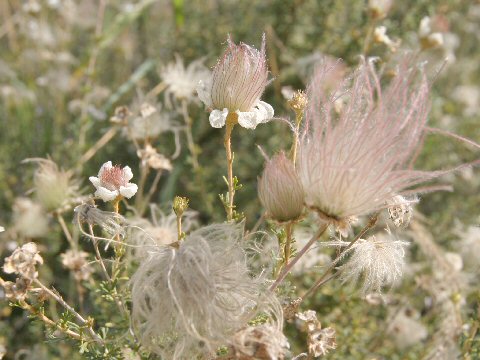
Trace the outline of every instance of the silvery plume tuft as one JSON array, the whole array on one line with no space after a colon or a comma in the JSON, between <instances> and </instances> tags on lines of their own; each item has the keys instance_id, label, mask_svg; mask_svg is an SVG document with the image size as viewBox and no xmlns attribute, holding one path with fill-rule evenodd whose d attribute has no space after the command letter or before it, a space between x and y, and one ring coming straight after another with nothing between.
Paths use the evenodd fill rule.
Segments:
<instances>
[{"instance_id":1,"label":"silvery plume tuft","mask_svg":"<svg viewBox=\"0 0 480 360\"><path fill-rule=\"evenodd\" d=\"M143 260L131 280L132 288L132 322L135 333L142 345L163 358L170 359L191 359L201 356L211 355L219 346L231 344L231 337L257 315L261 313L274 319L273 324L280 330L282 326L281 307L274 295L268 291L262 278L251 276L244 247L243 224L213 224L192 232L180 244L178 248L160 246L149 254L148 258Z\"/></svg>"}]
</instances>

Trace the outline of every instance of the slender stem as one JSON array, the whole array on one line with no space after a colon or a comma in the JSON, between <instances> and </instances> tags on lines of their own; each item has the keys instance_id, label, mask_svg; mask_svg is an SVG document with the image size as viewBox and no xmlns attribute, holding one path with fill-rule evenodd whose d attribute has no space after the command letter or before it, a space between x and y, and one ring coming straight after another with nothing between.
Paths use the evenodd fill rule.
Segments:
<instances>
[{"instance_id":1,"label":"slender stem","mask_svg":"<svg viewBox=\"0 0 480 360\"><path fill-rule=\"evenodd\" d=\"M298 141L300 129L300 127L303 117L303 111L295 111L296 117L296 127L294 136L294 140L292 144L291 153L292 161L294 166L296 165L297 151L298 145Z\"/></svg>"},{"instance_id":2,"label":"slender stem","mask_svg":"<svg viewBox=\"0 0 480 360\"><path fill-rule=\"evenodd\" d=\"M186 125L186 129L187 145L189 149L192 159L193 170L197 171L199 167L199 165L197 153L196 146L194 142L192 130L192 120L188 113L188 108L187 103L185 99L183 99L182 102L182 114Z\"/></svg>"},{"instance_id":3,"label":"slender stem","mask_svg":"<svg viewBox=\"0 0 480 360\"><path fill-rule=\"evenodd\" d=\"M233 219L234 199L235 192L233 176L233 154L231 148L231 137L232 131L235 125L238 120L238 115L234 113L228 113L226 121L226 129L224 141L224 144L226 152L228 172L228 195L227 216L227 220L230 221Z\"/></svg>"},{"instance_id":4,"label":"slender stem","mask_svg":"<svg viewBox=\"0 0 480 360\"><path fill-rule=\"evenodd\" d=\"M79 166L85 163L89 160L104 146L114 137L117 131L117 128L113 126L90 148L82 155L78 162Z\"/></svg>"},{"instance_id":5,"label":"slender stem","mask_svg":"<svg viewBox=\"0 0 480 360\"><path fill-rule=\"evenodd\" d=\"M89 224L89 227L90 233L94 247L96 255L96 258L99 263L105 278L107 281L112 282L110 275L109 275L102 257L98 246L98 241L95 236L93 230L93 226Z\"/></svg>"},{"instance_id":6,"label":"slender stem","mask_svg":"<svg viewBox=\"0 0 480 360\"><path fill-rule=\"evenodd\" d=\"M146 181L150 170L149 166L140 161L140 177L138 185L138 189L135 202L136 202L136 206L138 209L142 205L144 197L143 194L145 187Z\"/></svg>"},{"instance_id":7,"label":"slender stem","mask_svg":"<svg viewBox=\"0 0 480 360\"><path fill-rule=\"evenodd\" d=\"M96 334L91 325L92 321L89 321L85 319L74 309L57 293L53 291L47 287L41 282L37 279L32 279L34 283L35 283L45 292L51 297L55 300L67 310L74 315L77 320L84 326L88 329L87 330L91 336L96 342L103 343L103 341L98 334Z\"/></svg>"},{"instance_id":8,"label":"slender stem","mask_svg":"<svg viewBox=\"0 0 480 360\"><path fill-rule=\"evenodd\" d=\"M274 283L270 288L271 291L275 290L283 281L293 267L299 260L308 250L313 244L315 242L320 238L327 229L329 224L325 222L319 229L312 237L306 245L301 249L290 263L283 268L280 274Z\"/></svg>"},{"instance_id":9,"label":"slender stem","mask_svg":"<svg viewBox=\"0 0 480 360\"><path fill-rule=\"evenodd\" d=\"M302 297L302 301L317 290L321 286L335 276L335 274L327 278L332 270L333 271L335 267L342 258L345 253L361 238L372 228L374 227L377 222L378 218L378 213L371 218L367 224L353 240L340 252L332 263L322 276L316 281L314 285L312 285Z\"/></svg>"},{"instance_id":10,"label":"slender stem","mask_svg":"<svg viewBox=\"0 0 480 360\"><path fill-rule=\"evenodd\" d=\"M177 215L176 217L177 231L178 237L178 241L179 243L182 239L182 217L181 215Z\"/></svg>"},{"instance_id":11,"label":"slender stem","mask_svg":"<svg viewBox=\"0 0 480 360\"><path fill-rule=\"evenodd\" d=\"M54 321L48 317L42 312L37 310L25 301L23 301L25 300L19 301L20 306L25 310L29 311L32 314L37 317L46 324L50 326L54 327L72 338L76 339L77 340L81 340L82 336L79 334L71 330L62 327Z\"/></svg>"},{"instance_id":12,"label":"slender stem","mask_svg":"<svg viewBox=\"0 0 480 360\"><path fill-rule=\"evenodd\" d=\"M57 219L69 243L73 250L77 248L77 244L75 243L71 234L64 220L62 215L59 213L57 213Z\"/></svg>"},{"instance_id":13,"label":"slender stem","mask_svg":"<svg viewBox=\"0 0 480 360\"><path fill-rule=\"evenodd\" d=\"M123 245L121 242L120 238L120 234L116 234L115 238L116 242L114 249L115 251L115 258L112 267L112 273L111 277L112 281L115 281L117 272L119 268L122 255L123 251ZM114 213L119 214L119 206L120 202L122 199L122 197L118 197L118 198L114 200L113 208L114 208Z\"/></svg>"},{"instance_id":14,"label":"slender stem","mask_svg":"<svg viewBox=\"0 0 480 360\"><path fill-rule=\"evenodd\" d=\"M154 179L146 197L145 197L141 206L140 209L136 209L138 210L140 215L143 215L147 206L150 201L151 197L152 197L156 190L162 174L162 170L158 169Z\"/></svg>"},{"instance_id":15,"label":"slender stem","mask_svg":"<svg viewBox=\"0 0 480 360\"><path fill-rule=\"evenodd\" d=\"M291 255L291 247L293 231L293 227L294 223L292 222L288 222L285 226L286 238L286 242L284 248L284 266L287 266Z\"/></svg>"}]
</instances>

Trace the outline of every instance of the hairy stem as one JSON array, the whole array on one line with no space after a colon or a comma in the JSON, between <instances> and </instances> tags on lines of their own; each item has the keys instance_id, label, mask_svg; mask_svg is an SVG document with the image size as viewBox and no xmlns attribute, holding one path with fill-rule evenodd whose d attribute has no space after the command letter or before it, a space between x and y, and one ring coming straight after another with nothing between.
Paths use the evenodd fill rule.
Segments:
<instances>
[{"instance_id":1,"label":"hairy stem","mask_svg":"<svg viewBox=\"0 0 480 360\"><path fill-rule=\"evenodd\" d=\"M188 109L186 100L184 98L182 101L182 113L186 126L185 130L187 139L187 144L192 160L192 164L194 171L198 171L199 165L196 147L193 137L192 128L192 120L188 113Z\"/></svg>"},{"instance_id":2,"label":"hairy stem","mask_svg":"<svg viewBox=\"0 0 480 360\"><path fill-rule=\"evenodd\" d=\"M295 111L296 117L296 126L295 130L293 144L292 142L291 155L292 160L294 167L296 164L297 153L299 134L300 130L300 126L303 119L303 111Z\"/></svg>"},{"instance_id":3,"label":"hairy stem","mask_svg":"<svg viewBox=\"0 0 480 360\"><path fill-rule=\"evenodd\" d=\"M233 173L233 154L231 148L231 137L232 131L234 127L238 120L238 115L234 113L229 113L226 120L226 129L225 133L224 144L226 152L228 173L228 194L227 215L227 220L230 221L233 219L234 199L235 191Z\"/></svg>"},{"instance_id":4,"label":"hairy stem","mask_svg":"<svg viewBox=\"0 0 480 360\"><path fill-rule=\"evenodd\" d=\"M99 335L93 330L92 325L92 320L87 320L84 318L72 307L63 299L59 293L53 291L49 288L45 286L42 282L37 279L32 279L34 283L38 285L42 290L55 300L74 316L81 324L81 325L85 326L92 339L99 343L103 343L103 341Z\"/></svg>"},{"instance_id":5,"label":"hairy stem","mask_svg":"<svg viewBox=\"0 0 480 360\"><path fill-rule=\"evenodd\" d=\"M42 312L37 310L25 301L21 300L20 302L19 300L19 305L25 310L26 310L49 326L55 327L55 328L64 333L68 336L72 338L77 340L81 340L82 336L79 334L71 330L62 327L54 321L48 317Z\"/></svg>"},{"instance_id":6,"label":"hairy stem","mask_svg":"<svg viewBox=\"0 0 480 360\"><path fill-rule=\"evenodd\" d=\"M286 242L284 248L284 266L287 266L291 255L291 247L293 232L293 222L288 222L285 226L286 238Z\"/></svg>"},{"instance_id":7,"label":"hairy stem","mask_svg":"<svg viewBox=\"0 0 480 360\"><path fill-rule=\"evenodd\" d=\"M290 263L283 268L279 275L274 283L270 288L271 291L275 290L283 281L293 267L299 260L308 250L313 244L315 242L320 238L327 229L329 224L327 223L322 225L319 229L312 237L309 241L297 254Z\"/></svg>"}]
</instances>

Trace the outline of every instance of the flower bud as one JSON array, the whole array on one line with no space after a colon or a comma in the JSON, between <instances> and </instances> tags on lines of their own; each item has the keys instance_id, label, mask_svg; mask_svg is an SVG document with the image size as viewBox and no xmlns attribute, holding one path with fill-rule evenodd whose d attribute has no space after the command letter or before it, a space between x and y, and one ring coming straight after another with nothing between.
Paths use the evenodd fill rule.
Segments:
<instances>
[{"instance_id":1,"label":"flower bud","mask_svg":"<svg viewBox=\"0 0 480 360\"><path fill-rule=\"evenodd\" d=\"M281 222L293 220L299 218L303 210L304 191L293 164L282 152L271 159L267 162L262 176L259 180L258 187L260 201L267 211L267 215L273 219Z\"/></svg>"}]
</instances>

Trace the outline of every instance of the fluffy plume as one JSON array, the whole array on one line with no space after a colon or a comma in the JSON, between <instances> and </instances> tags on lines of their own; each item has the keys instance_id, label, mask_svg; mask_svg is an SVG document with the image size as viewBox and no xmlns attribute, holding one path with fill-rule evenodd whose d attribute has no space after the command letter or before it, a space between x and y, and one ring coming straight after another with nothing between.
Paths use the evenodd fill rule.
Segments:
<instances>
[{"instance_id":1,"label":"fluffy plume","mask_svg":"<svg viewBox=\"0 0 480 360\"><path fill-rule=\"evenodd\" d=\"M268 82L268 71L265 50L265 34L262 39L262 45L260 51L243 43L236 45L229 37L227 49L214 68L212 76L204 81L200 81L197 90L199 97L207 107L212 109L209 120L212 127L219 128L224 127L228 113L236 114L240 125L246 128L253 129L260 123L266 122L273 117L274 111L271 105L259 100Z\"/></svg>"},{"instance_id":2,"label":"fluffy plume","mask_svg":"<svg viewBox=\"0 0 480 360\"><path fill-rule=\"evenodd\" d=\"M387 202L397 195L405 195L426 190L421 188L410 189L440 174L436 172L425 172L411 170L411 162L420 149L427 119L429 86L423 73L419 73L415 67L410 67L408 59L403 59L398 68L398 73L383 90L372 61L365 61L354 73L352 78L344 81L344 89L340 85L336 90L326 95L323 85L323 79L328 78L330 72L335 71L336 65L321 64L317 69L309 88L309 105L306 112L307 126L300 147L298 163L300 176L306 195L306 203L331 221L338 221L367 214L386 207ZM345 100L341 110L335 112L335 104L340 98Z\"/></svg>"},{"instance_id":3,"label":"fluffy plume","mask_svg":"<svg viewBox=\"0 0 480 360\"><path fill-rule=\"evenodd\" d=\"M247 265L245 252L241 245L243 239L243 224L215 224L198 230L187 236L177 249L166 247L159 247L144 260L132 278L132 318L135 331L142 344L149 349L167 359L191 359L200 354L211 354L218 346L228 344L230 337L256 315L260 312L270 315L277 319L281 329L281 307L271 293L263 290L262 279L251 277Z\"/></svg>"},{"instance_id":4,"label":"fluffy plume","mask_svg":"<svg viewBox=\"0 0 480 360\"><path fill-rule=\"evenodd\" d=\"M158 247L164 245L170 245L174 243L178 240L177 225L177 215L173 212L166 213L155 204L150 204L150 213L151 219L149 220L142 218L128 220L129 225L132 225L129 230L130 233L128 237L129 241L133 245L132 250L134 257L138 259L146 259L151 251L156 252ZM187 233L197 226L197 213L190 210L185 210L182 215L182 231Z\"/></svg>"},{"instance_id":5,"label":"fluffy plume","mask_svg":"<svg viewBox=\"0 0 480 360\"><path fill-rule=\"evenodd\" d=\"M268 216L280 222L294 220L298 219L302 213L304 207L303 202L304 195L301 182L296 172L293 164L286 156L283 151L266 162L264 171L258 182L258 190L260 199L267 212Z\"/></svg>"},{"instance_id":6,"label":"fluffy plume","mask_svg":"<svg viewBox=\"0 0 480 360\"><path fill-rule=\"evenodd\" d=\"M366 239L361 239L351 247L352 255L345 264L340 267L341 277L344 282L349 281L356 284L363 275L363 282L362 286L363 294L366 294L372 291L380 292L383 286L390 286L395 284L402 275L405 262L404 258L405 254L405 247L408 246L408 242L391 239L388 235L379 234Z\"/></svg>"},{"instance_id":7,"label":"fluffy plume","mask_svg":"<svg viewBox=\"0 0 480 360\"><path fill-rule=\"evenodd\" d=\"M208 70L204 65L202 59L191 62L188 66L185 66L182 58L177 55L176 57L176 61L168 64L160 69L160 75L163 81L167 86L166 97L169 101L171 96L178 99L192 100L195 94L198 83L208 75Z\"/></svg>"},{"instance_id":8,"label":"fluffy plume","mask_svg":"<svg viewBox=\"0 0 480 360\"><path fill-rule=\"evenodd\" d=\"M39 159L28 159L23 162L34 162L38 164L38 167L34 175L34 184L35 194L38 201L46 210L56 210L63 206L74 193L78 188L76 184L72 182L71 174L60 169L58 167L56 163L48 159L37 158Z\"/></svg>"}]
</instances>

